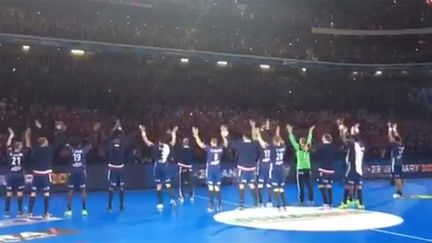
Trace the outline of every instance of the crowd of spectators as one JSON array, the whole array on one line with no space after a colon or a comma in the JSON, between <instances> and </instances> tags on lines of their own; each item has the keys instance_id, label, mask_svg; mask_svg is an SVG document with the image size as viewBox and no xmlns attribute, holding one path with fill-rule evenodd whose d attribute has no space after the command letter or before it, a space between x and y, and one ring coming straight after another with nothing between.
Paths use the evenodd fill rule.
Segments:
<instances>
[{"instance_id":1,"label":"crowd of spectators","mask_svg":"<svg viewBox=\"0 0 432 243\"><path fill-rule=\"evenodd\" d=\"M407 147L407 156L430 156L432 151L432 128L428 122L430 118L424 105L411 95L416 92L431 85L416 77L416 73L398 76L383 75L379 77L363 76L353 79L346 70L286 70L262 71L250 66L224 68L201 64L184 65L166 58L147 58L130 54L96 54L92 56L73 57L63 52L33 49L27 54L18 49L1 47L0 52L0 96L5 98L0 105L0 129L3 147L7 134L7 128L12 127L19 134L37 118L48 128L47 132L52 139L55 121L61 121L67 125L67 136L92 137L94 123L102 123L102 130L91 161L103 161L104 151L104 139L117 119L121 120L126 135L131 141L131 161L149 161L152 155L139 139L138 124L146 124L152 140L156 139L169 128L180 126L180 137L189 137L192 125L200 127L205 140L218 133L219 124L227 124L235 137L248 127L248 118L263 122L267 117L275 124L283 125L288 122L294 125L297 135L304 134L309 126L316 124L317 128L314 143L319 145L321 133L330 132L337 138L336 119L341 117L351 124L359 122L368 149L367 158L385 158L388 145L386 134L386 125L388 121L398 122Z\"/></svg>"},{"instance_id":2,"label":"crowd of spectators","mask_svg":"<svg viewBox=\"0 0 432 243\"><path fill-rule=\"evenodd\" d=\"M420 1L401 1L395 4L391 1L373 1L369 4L351 2L347 5L340 1L264 1L221 1L143 1L155 7L139 7L127 4L109 4L103 1L34 1L13 2L3 1L0 5L0 32L63 38L143 45L190 50L210 51L312 60L341 62L374 63L429 62L432 55L432 43L427 36L416 35L389 37L345 37L310 33L313 26L340 28L365 28L380 29L385 28L432 27L431 15L432 9Z\"/></svg>"}]
</instances>

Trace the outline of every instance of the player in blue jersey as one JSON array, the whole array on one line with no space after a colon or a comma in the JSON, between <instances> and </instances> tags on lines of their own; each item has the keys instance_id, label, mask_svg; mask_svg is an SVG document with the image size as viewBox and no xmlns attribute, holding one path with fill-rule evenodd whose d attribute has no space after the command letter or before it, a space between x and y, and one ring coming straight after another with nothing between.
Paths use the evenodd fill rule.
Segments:
<instances>
[{"instance_id":1,"label":"player in blue jersey","mask_svg":"<svg viewBox=\"0 0 432 243\"><path fill-rule=\"evenodd\" d=\"M390 144L391 169L392 174L394 178L395 183L396 193L392 196L396 199L402 198L403 194L402 192L403 186L403 154L405 148L403 144L403 140L399 133L397 129L397 124L395 123L393 124L389 122L388 125L388 136Z\"/></svg>"},{"instance_id":2,"label":"player in blue jersey","mask_svg":"<svg viewBox=\"0 0 432 243\"><path fill-rule=\"evenodd\" d=\"M284 189L285 183L284 167L283 167L286 150L286 146L280 134L280 127L278 126L273 137L271 145L263 140L260 131L257 129L255 129L255 133L258 140L262 148L266 148L269 149L270 153L271 168L270 172L271 184L273 189L274 197L274 204L279 210L282 202L282 207L285 209L287 205L285 193Z\"/></svg>"},{"instance_id":3,"label":"player in blue jersey","mask_svg":"<svg viewBox=\"0 0 432 243\"><path fill-rule=\"evenodd\" d=\"M157 209L162 210L164 207L162 190L164 184L170 195L170 203L172 206L176 206L176 203L168 165L169 165L168 159L170 155L172 148L176 142L176 136L178 127L176 127L166 133L162 135L157 144L153 143L148 139L145 127L142 125L139 126L141 132L142 138L145 144L153 149L155 155L154 176L155 181L156 185L157 196L158 200Z\"/></svg>"},{"instance_id":4,"label":"player in blue jersey","mask_svg":"<svg viewBox=\"0 0 432 243\"><path fill-rule=\"evenodd\" d=\"M319 147L315 153L317 159L320 163L319 164L318 171L319 177L317 178L318 184L319 189L322 195L323 203L323 208L327 209L331 208L333 201L333 183L335 172L335 163L337 159L338 150L332 143L333 139L330 134L327 133L322 135L322 142L323 144Z\"/></svg>"},{"instance_id":5,"label":"player in blue jersey","mask_svg":"<svg viewBox=\"0 0 432 243\"><path fill-rule=\"evenodd\" d=\"M23 216L23 195L25 184L24 172L23 168L25 161L28 157L29 149L28 149L30 141L28 140L29 136L27 134L26 137L26 143L24 148L21 141L17 141L13 142L15 134L13 130L9 127L9 137L7 143L7 152L6 157L8 166L8 170L6 182L6 188L5 211L4 216L9 217L10 213L10 209L11 199L15 191L17 195L18 211L18 216ZM27 129L26 134L30 132Z\"/></svg>"},{"instance_id":6,"label":"player in blue jersey","mask_svg":"<svg viewBox=\"0 0 432 243\"><path fill-rule=\"evenodd\" d=\"M346 150L346 160L347 168L345 176L345 188L343 197L343 201L339 208L344 209L349 207L348 203L348 199L356 196L353 205L360 209L365 209L363 200L362 187L363 183L362 179L363 171L363 162L365 150L365 146L359 136L360 132L358 123L352 126L350 130L342 123L342 120L338 119L337 123L339 127L339 133L345 146Z\"/></svg>"},{"instance_id":7,"label":"player in blue jersey","mask_svg":"<svg viewBox=\"0 0 432 243\"><path fill-rule=\"evenodd\" d=\"M67 211L65 212L65 216L72 216L72 201L74 190L81 190L82 199L82 216L87 216L88 214L86 206L86 200L87 196L86 189L86 176L87 178L86 169L86 159L88 154L92 147L92 143L85 144L76 137L71 139L70 143L66 145L68 151L70 155L69 159L71 163L70 169L70 173L69 177L68 186L69 191L67 199Z\"/></svg>"},{"instance_id":8,"label":"player in blue jersey","mask_svg":"<svg viewBox=\"0 0 432 243\"><path fill-rule=\"evenodd\" d=\"M255 185L256 179L256 170L259 151L259 146L258 142L252 140L252 136L253 132L253 128L247 131L244 131L241 140L228 140L229 132L227 126L221 126L221 134L223 139L223 143L225 147L229 147L235 150L238 156L238 163L237 167L239 172L239 181L240 179L239 187L240 197L239 208L242 209L244 208L245 194L245 185L248 184L251 191L255 206L258 206L258 198L256 189Z\"/></svg>"},{"instance_id":9,"label":"player in blue jersey","mask_svg":"<svg viewBox=\"0 0 432 243\"><path fill-rule=\"evenodd\" d=\"M32 146L31 151L31 157L33 164L33 179L29 203L29 215L32 215L36 199L36 195L38 190L42 191L44 196L44 206L43 217L45 218L49 217L49 208L50 190L52 167L52 162L55 152L63 143L62 139L64 138L63 134L66 128L63 124L54 136L54 143L50 146L47 138L42 136L39 137L36 142L38 146ZM35 124L38 129L41 129L42 127L41 123L36 119ZM27 133L28 138L26 139L30 140L30 129Z\"/></svg>"},{"instance_id":10,"label":"player in blue jersey","mask_svg":"<svg viewBox=\"0 0 432 243\"><path fill-rule=\"evenodd\" d=\"M210 141L210 146L203 143L199 136L199 132L198 128L194 127L193 126L192 131L193 135L198 146L206 151L206 176L209 193L210 201L208 211L211 212L214 210L214 198L216 193L218 204L217 211L222 210L222 204L220 187L221 185L221 176L220 165L221 159L223 152L223 146L218 146L218 141L216 137L212 137Z\"/></svg>"},{"instance_id":11,"label":"player in blue jersey","mask_svg":"<svg viewBox=\"0 0 432 243\"><path fill-rule=\"evenodd\" d=\"M110 213L112 210L112 203L115 189L119 189L120 205L120 211L124 211L125 207L124 202L125 189L124 187L125 183L124 178L124 169L126 157L126 153L128 145L123 136L123 132L120 120L117 120L111 132L106 149L106 157L108 164L108 175L107 177L109 182L108 199L108 206L107 208Z\"/></svg>"},{"instance_id":12,"label":"player in blue jersey","mask_svg":"<svg viewBox=\"0 0 432 243\"><path fill-rule=\"evenodd\" d=\"M188 138L183 138L182 144L176 147L175 154L175 160L177 163L179 171L179 201L184 203L185 193L186 188L188 189L188 193L190 201L194 201L194 181L192 164L193 158L193 152Z\"/></svg>"},{"instance_id":13,"label":"player in blue jersey","mask_svg":"<svg viewBox=\"0 0 432 243\"><path fill-rule=\"evenodd\" d=\"M256 126L255 122L251 120L250 124L254 129L254 133L252 137L260 143L258 163L258 169L257 171L258 181L257 185L258 189L258 197L259 205L263 207L263 191L265 186L267 188L267 192L268 198L266 206L271 208L272 204L272 197L271 172L272 163L271 162L271 145L266 141L270 140L269 132L270 128L270 123L268 119L267 119L265 124L263 128L264 132L262 135L261 131Z\"/></svg>"}]
</instances>

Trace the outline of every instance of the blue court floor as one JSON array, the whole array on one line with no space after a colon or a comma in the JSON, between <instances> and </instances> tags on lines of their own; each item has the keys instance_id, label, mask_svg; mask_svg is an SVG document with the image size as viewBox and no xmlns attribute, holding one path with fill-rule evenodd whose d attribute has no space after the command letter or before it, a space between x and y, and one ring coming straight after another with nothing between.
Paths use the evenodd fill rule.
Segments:
<instances>
[{"instance_id":1,"label":"blue court floor","mask_svg":"<svg viewBox=\"0 0 432 243\"><path fill-rule=\"evenodd\" d=\"M80 203L78 197L74 202L75 215L70 220L63 217L66 202L65 194L55 194L51 200L51 212L58 220L48 222L36 220L19 225L24 221L0 219L0 242L10 242L17 239L28 239L40 237L50 237L41 239L36 239L28 242L71 242L76 243L109 242L209 242L245 242L249 243L258 242L369 242L432 242L432 199L413 199L393 200L393 189L387 181L366 181L365 186L365 203L368 210L390 213L403 218L403 223L393 227L358 231L319 232L266 230L228 225L214 221L212 213L207 212L208 200L205 188L197 188L195 202L186 201L173 209L167 204L163 212L158 212L155 207L156 196L154 191L131 191L126 193L126 212L120 213L115 210L111 214L105 211L107 195L102 192L90 193L88 199L89 216L85 218L80 217ZM432 194L432 180L419 179L406 181L405 195ZM233 186L223 187L224 211L235 210L237 199L237 189ZM295 203L297 190L294 185L287 185L287 197L291 205ZM335 185L335 202L339 203L341 199L342 189L341 185ZM316 188L315 194L317 205L321 203L321 196ZM41 212L42 200L36 202L36 213ZM248 202L251 203L250 194L247 192ZM17 203L13 200L13 213ZM4 202L3 197L0 201L2 207ZM118 200L114 200L116 207Z\"/></svg>"}]
</instances>

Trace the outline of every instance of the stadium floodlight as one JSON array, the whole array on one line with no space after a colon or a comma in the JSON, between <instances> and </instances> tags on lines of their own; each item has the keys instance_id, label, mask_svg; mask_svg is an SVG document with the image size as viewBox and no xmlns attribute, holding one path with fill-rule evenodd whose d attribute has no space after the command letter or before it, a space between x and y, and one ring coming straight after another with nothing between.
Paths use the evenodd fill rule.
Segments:
<instances>
[{"instance_id":1,"label":"stadium floodlight","mask_svg":"<svg viewBox=\"0 0 432 243\"><path fill-rule=\"evenodd\" d=\"M187 58L182 58L180 59L181 63L185 64L189 63L189 59Z\"/></svg>"},{"instance_id":2,"label":"stadium floodlight","mask_svg":"<svg viewBox=\"0 0 432 243\"><path fill-rule=\"evenodd\" d=\"M85 51L80 49L71 49L71 51L70 51L72 55L79 56L81 56L85 54Z\"/></svg>"},{"instance_id":3,"label":"stadium floodlight","mask_svg":"<svg viewBox=\"0 0 432 243\"><path fill-rule=\"evenodd\" d=\"M28 45L22 45L22 49L24 52L28 52L30 50L30 46Z\"/></svg>"},{"instance_id":4,"label":"stadium floodlight","mask_svg":"<svg viewBox=\"0 0 432 243\"><path fill-rule=\"evenodd\" d=\"M381 76L382 75L382 71L378 70L375 72L375 76Z\"/></svg>"},{"instance_id":5,"label":"stadium floodlight","mask_svg":"<svg viewBox=\"0 0 432 243\"><path fill-rule=\"evenodd\" d=\"M270 69L270 65L265 64L261 64L260 67L262 70L269 70Z\"/></svg>"},{"instance_id":6,"label":"stadium floodlight","mask_svg":"<svg viewBox=\"0 0 432 243\"><path fill-rule=\"evenodd\" d=\"M217 65L220 66L227 66L228 64L228 62L226 61L217 61Z\"/></svg>"},{"instance_id":7,"label":"stadium floodlight","mask_svg":"<svg viewBox=\"0 0 432 243\"><path fill-rule=\"evenodd\" d=\"M303 72L306 72L307 70L308 69L304 67L300 70Z\"/></svg>"}]
</instances>

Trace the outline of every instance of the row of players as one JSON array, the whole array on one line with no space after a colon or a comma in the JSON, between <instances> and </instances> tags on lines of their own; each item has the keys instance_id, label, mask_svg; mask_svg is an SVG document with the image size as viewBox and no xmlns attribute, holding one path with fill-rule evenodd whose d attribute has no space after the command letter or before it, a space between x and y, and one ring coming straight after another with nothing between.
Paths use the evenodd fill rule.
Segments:
<instances>
[{"instance_id":1,"label":"row of players","mask_svg":"<svg viewBox=\"0 0 432 243\"><path fill-rule=\"evenodd\" d=\"M229 147L235 150L238 156L239 186L239 207L244 208L246 186L250 187L255 206L263 205L263 191L266 187L269 191L268 204L272 204L279 208L287 206L284 191L285 176L283 172L283 166L286 147L278 126L271 135L269 122L258 128L252 119L250 132L244 132L240 140L233 140L229 138L229 130L227 126L220 126L220 133L223 142L218 143L218 137L212 137L208 145L200 139L198 128L192 127L192 133L197 145L206 151L206 161L207 165L206 174L210 201L208 210L213 211L215 207L215 196L218 203L215 209L222 210L220 161L224 149ZM51 147L45 137L37 138L37 146L32 147L30 128L25 131L25 148L21 141L16 141L12 144L14 137L13 129L9 129L10 135L7 143L8 147L7 157L10 170L7 179L7 191L5 203L5 216L9 215L12 193L17 192L18 210L18 215L23 215L23 197L24 183L23 162L27 153L31 156L33 168L33 179L29 203L29 215L32 215L37 191L42 190L44 197L44 217L48 217L49 208L51 163L55 149L59 146L55 141ZM342 120L338 120L339 133L345 145L347 167L345 189L341 208L348 208L348 200L354 197L358 200L357 207L364 210L362 192L362 167L365 147L360 138L359 123L349 128L343 124ZM172 205L176 205L171 178L168 167L168 158L176 141L177 127L167 132L155 143L149 140L145 126L139 126L144 143L155 151L154 176L158 200L157 209L164 208L162 191L164 185L169 193ZM302 137L297 141L293 133L293 126L286 124L289 140L295 150L297 162L297 182L299 190L299 202L303 203L305 199L305 186L308 190L308 201L313 202L313 192L311 174L311 163L310 156L314 126L309 129L307 138ZM73 139L66 146L71 152L71 165L69 181L69 190L66 216L72 215L72 198L74 189L79 188L82 193L82 215L87 216L86 203L86 157L91 148L91 144L85 145L78 139ZM120 201L120 210L124 210L124 177L123 173L126 150L126 145L121 136L109 140L107 147L108 172L109 188L108 210L112 211L112 201L115 189L119 189ZM332 136L325 133L322 137L322 144L317 150L317 157L320 162L318 183L325 207L331 207L333 198L332 187L334 172L334 164L337 159L338 150L332 143ZM391 151L393 174L395 178L397 190L396 196L402 196L402 161L403 147L402 140L397 130L397 125L389 123L389 138L393 146ZM192 164L186 155L183 160L179 160L181 184L180 200L183 200L184 186L192 180ZM112 131L122 130L120 122L117 121ZM186 138L183 142L183 147L190 148ZM189 194L193 196L192 189Z\"/></svg>"}]
</instances>

